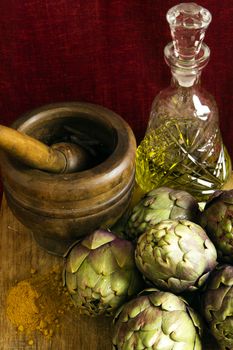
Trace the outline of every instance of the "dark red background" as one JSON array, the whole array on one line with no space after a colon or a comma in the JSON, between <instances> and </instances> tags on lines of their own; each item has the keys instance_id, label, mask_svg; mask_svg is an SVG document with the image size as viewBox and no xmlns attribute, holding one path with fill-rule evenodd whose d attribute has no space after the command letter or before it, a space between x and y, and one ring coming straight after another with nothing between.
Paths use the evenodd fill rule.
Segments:
<instances>
[{"instance_id":1,"label":"dark red background","mask_svg":"<svg viewBox=\"0 0 233 350\"><path fill-rule=\"evenodd\" d=\"M163 59L163 48L171 38L165 16L168 9L180 1L170 0L32 0L0 0L0 123L9 125L24 112L44 104L60 101L86 101L103 105L119 113L132 126L138 141L144 134L152 101L157 92L169 84L170 72ZM213 20L207 32L205 41L211 49L211 59L203 74L202 83L216 98L220 112L220 124L224 140L233 158L232 138L233 134L233 105L232 101L233 79L232 57L233 51L233 0L203 0L198 3L209 9L213 16Z\"/></svg>"}]
</instances>

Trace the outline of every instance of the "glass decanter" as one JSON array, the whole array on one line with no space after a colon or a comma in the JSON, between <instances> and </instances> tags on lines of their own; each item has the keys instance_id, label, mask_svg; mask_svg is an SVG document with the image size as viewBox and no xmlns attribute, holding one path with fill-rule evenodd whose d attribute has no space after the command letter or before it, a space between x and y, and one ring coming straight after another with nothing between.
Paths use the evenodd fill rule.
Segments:
<instances>
[{"instance_id":1,"label":"glass decanter","mask_svg":"<svg viewBox=\"0 0 233 350\"><path fill-rule=\"evenodd\" d=\"M200 84L200 78L202 70L208 62L210 51L207 45L203 43L205 32L211 20L211 15L208 10L194 3L182 3L169 9L166 17L170 27L173 41L164 48L165 61L170 67L172 75L171 85L157 95L153 103L146 134L137 150L136 159L136 181L143 191L147 192L156 187L165 186L182 189L192 193L199 201L205 201L216 190L222 187L227 180L231 172L231 160L223 143L219 127L217 104L214 99Z\"/></svg>"}]
</instances>

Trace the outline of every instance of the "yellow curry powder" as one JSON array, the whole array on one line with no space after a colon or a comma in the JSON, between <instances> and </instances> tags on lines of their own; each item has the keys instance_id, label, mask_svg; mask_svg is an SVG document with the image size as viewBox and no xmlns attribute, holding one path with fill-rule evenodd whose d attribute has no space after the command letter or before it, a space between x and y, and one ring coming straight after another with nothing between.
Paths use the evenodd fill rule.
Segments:
<instances>
[{"instance_id":1,"label":"yellow curry powder","mask_svg":"<svg viewBox=\"0 0 233 350\"><path fill-rule=\"evenodd\" d=\"M42 275L35 273L28 279L19 282L9 290L6 302L6 312L9 319L17 328L19 332L24 332L29 334L34 331L38 331L46 337L51 337L60 326L62 317L63 314L72 308L73 304L67 291L63 286L61 275L61 272L55 268L49 274Z\"/></svg>"}]
</instances>

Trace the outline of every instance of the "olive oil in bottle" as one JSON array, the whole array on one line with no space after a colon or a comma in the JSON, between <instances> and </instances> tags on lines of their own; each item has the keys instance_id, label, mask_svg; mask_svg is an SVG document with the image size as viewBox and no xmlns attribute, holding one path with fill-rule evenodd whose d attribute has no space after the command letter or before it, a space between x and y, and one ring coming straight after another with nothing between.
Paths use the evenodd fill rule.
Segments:
<instances>
[{"instance_id":1,"label":"olive oil in bottle","mask_svg":"<svg viewBox=\"0 0 233 350\"><path fill-rule=\"evenodd\" d=\"M216 190L222 187L229 177L231 170L231 160L223 143L219 127L218 110L214 98L201 86L200 79L202 70L208 62L210 51L207 45L203 43L205 32L211 20L211 15L209 11L194 3L183 3L170 9L167 14L167 19L170 26L173 42L168 44L164 51L166 63L170 66L172 75L171 85L166 89L162 90L154 100L145 137L138 147L136 155L136 181L143 191L147 192L157 187L164 186L182 189L192 193L199 201L205 201Z\"/></svg>"}]
</instances>

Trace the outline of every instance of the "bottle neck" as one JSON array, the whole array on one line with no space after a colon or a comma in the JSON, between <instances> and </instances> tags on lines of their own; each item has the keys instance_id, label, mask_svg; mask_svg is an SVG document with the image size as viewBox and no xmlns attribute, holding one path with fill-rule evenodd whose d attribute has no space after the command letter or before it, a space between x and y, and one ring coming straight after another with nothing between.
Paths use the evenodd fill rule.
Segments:
<instances>
[{"instance_id":1,"label":"bottle neck","mask_svg":"<svg viewBox=\"0 0 233 350\"><path fill-rule=\"evenodd\" d=\"M207 65L210 55L210 51L207 45L203 43L201 48L197 56L196 56L191 59L181 59L176 53L174 49L173 43L169 43L164 50L165 61L169 65L174 80L178 82L179 86L186 87L191 87L195 84L197 84L200 79L200 76L203 68Z\"/></svg>"},{"instance_id":2,"label":"bottle neck","mask_svg":"<svg viewBox=\"0 0 233 350\"><path fill-rule=\"evenodd\" d=\"M195 72L180 72L179 70L173 69L171 71L172 75L171 84L173 87L182 87L189 88L195 86L200 85L200 83L201 71Z\"/></svg>"}]
</instances>

